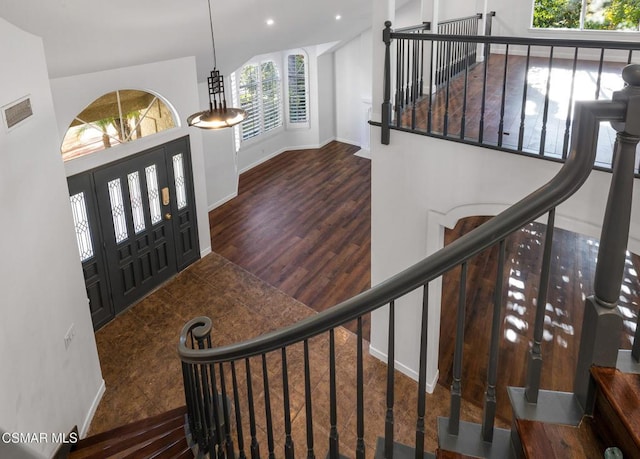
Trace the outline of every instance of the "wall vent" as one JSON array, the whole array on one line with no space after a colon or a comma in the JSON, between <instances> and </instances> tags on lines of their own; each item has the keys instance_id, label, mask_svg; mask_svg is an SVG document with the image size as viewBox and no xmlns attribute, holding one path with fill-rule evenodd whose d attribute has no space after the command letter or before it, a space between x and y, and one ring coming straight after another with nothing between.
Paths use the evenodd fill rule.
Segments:
<instances>
[{"instance_id":1,"label":"wall vent","mask_svg":"<svg viewBox=\"0 0 640 459\"><path fill-rule=\"evenodd\" d=\"M26 119L33 115L30 98L26 97L16 102L3 107L3 116L7 128L10 129Z\"/></svg>"}]
</instances>

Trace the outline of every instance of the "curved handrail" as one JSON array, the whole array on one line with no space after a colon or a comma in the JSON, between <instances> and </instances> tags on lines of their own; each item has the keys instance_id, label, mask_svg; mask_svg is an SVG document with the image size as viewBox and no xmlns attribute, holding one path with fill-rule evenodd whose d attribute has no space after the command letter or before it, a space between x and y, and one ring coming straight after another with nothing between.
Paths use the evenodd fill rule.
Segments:
<instances>
[{"instance_id":1,"label":"curved handrail","mask_svg":"<svg viewBox=\"0 0 640 459\"><path fill-rule=\"evenodd\" d=\"M548 182L487 222L431 255L376 286L333 307L290 326L241 342L210 349L195 350L179 344L178 351L182 361L188 363L216 363L246 358L276 350L327 331L374 310L438 277L450 269L464 262L559 205L579 189L589 176L595 159L595 148L598 132L597 123L601 121L625 121L626 106L625 102L600 101L576 102L571 149L569 157L559 172Z\"/></svg>"}]
</instances>

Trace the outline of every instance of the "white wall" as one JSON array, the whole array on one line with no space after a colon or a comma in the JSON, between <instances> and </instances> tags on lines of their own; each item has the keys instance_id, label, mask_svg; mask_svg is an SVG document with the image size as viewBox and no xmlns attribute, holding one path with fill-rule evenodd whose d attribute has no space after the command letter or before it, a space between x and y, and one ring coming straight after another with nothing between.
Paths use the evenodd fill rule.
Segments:
<instances>
[{"instance_id":1,"label":"white wall","mask_svg":"<svg viewBox=\"0 0 640 459\"><path fill-rule=\"evenodd\" d=\"M330 52L319 55L317 60L318 100L318 133L319 143L323 145L336 138L335 101L335 76L334 53Z\"/></svg>"},{"instance_id":2,"label":"white wall","mask_svg":"<svg viewBox=\"0 0 640 459\"><path fill-rule=\"evenodd\" d=\"M162 96L175 110L178 115L179 127L158 134L66 162L65 167L67 176L73 175L167 142L186 135L190 135L190 141L199 236L200 252L204 255L210 252L210 236L208 218L207 185L205 175L202 134L199 129L187 127L186 120L189 115L205 108L201 104L198 92L195 61L193 56L167 61L55 79L51 80L51 85L55 109L58 120L58 132L61 140L74 117L93 101L104 94L120 89L140 89Z\"/></svg>"},{"instance_id":3,"label":"white wall","mask_svg":"<svg viewBox=\"0 0 640 459\"><path fill-rule=\"evenodd\" d=\"M452 228L459 218L476 215L494 215L525 196L550 179L560 168L559 164L532 158L394 131L391 132L391 145L385 146L379 143L379 128L374 128L372 138L372 285L379 283L442 247L444 227ZM594 171L580 191L557 209L556 225L562 228L599 238L611 174ZM413 376L417 374L418 364L419 314L421 305L418 297L401 299L396 328L402 331L402 340L396 347L397 363L400 369ZM439 333L440 291L438 282L430 287L429 347L428 381L436 383ZM372 313L371 352L383 358L386 354L387 311L379 310ZM640 248L640 190L636 186L629 248L637 253Z\"/></svg>"},{"instance_id":4,"label":"white wall","mask_svg":"<svg viewBox=\"0 0 640 459\"><path fill-rule=\"evenodd\" d=\"M2 166L0 170L0 206L3 216L3 236L0 240L0 284L2 317L0 326L0 430L7 432L69 432L75 424L83 433L103 392L103 384L71 215L65 172L59 150L61 138L58 132L41 39L21 31L0 17L0 57L4 70L0 74L0 107L27 95L31 98L34 116L7 132L4 122L0 129L0 147ZM43 457L51 456L58 445L50 443L33 443L25 446L26 450ZM13 445L0 443L0 457L19 457ZM64 336L73 323L76 336L65 351Z\"/></svg>"}]
</instances>

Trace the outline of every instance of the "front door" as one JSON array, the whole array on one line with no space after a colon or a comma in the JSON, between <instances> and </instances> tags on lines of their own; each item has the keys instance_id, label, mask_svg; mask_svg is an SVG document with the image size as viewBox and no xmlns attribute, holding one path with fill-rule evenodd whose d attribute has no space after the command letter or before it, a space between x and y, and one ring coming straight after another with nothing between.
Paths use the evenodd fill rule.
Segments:
<instances>
[{"instance_id":1,"label":"front door","mask_svg":"<svg viewBox=\"0 0 640 459\"><path fill-rule=\"evenodd\" d=\"M88 226L97 227L90 231L99 238L95 259L83 260L87 290L95 329L138 300L182 269L199 258L199 252L188 139L185 137L106 166L69 178L69 184L73 202L73 195L82 192L93 195L87 201ZM109 295L107 299L96 294L96 282L100 285L100 293L104 292L107 284ZM97 268L102 261L102 271ZM91 280L88 273L95 274Z\"/></svg>"}]
</instances>

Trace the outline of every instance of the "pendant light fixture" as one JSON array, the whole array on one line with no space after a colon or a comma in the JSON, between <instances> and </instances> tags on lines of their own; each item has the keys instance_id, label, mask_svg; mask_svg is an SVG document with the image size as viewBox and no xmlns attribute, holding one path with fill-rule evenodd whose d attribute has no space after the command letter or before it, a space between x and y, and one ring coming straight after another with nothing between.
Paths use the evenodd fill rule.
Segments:
<instances>
[{"instance_id":1,"label":"pendant light fixture","mask_svg":"<svg viewBox=\"0 0 640 459\"><path fill-rule=\"evenodd\" d=\"M215 45L211 7L211 0L208 0L208 4L214 68L211 72L208 78L209 109L195 113L187 119L188 125L204 129L217 129L231 127L243 121L247 116L247 112L239 108L227 108L224 90L224 78L217 69Z\"/></svg>"}]
</instances>

